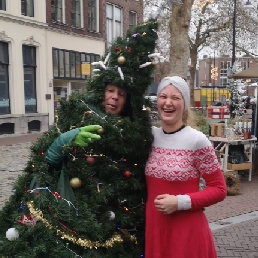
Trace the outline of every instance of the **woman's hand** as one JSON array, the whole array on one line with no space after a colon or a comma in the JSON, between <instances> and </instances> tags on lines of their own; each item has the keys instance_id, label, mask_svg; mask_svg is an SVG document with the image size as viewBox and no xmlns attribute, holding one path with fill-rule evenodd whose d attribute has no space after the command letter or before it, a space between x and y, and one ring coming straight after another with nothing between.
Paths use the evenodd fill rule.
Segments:
<instances>
[{"instance_id":1,"label":"woman's hand","mask_svg":"<svg viewBox=\"0 0 258 258\"><path fill-rule=\"evenodd\" d=\"M159 211L164 214L171 214L176 211L178 210L178 197L174 195L164 194L160 195L159 195L155 198L154 203L155 206L158 210Z\"/></svg>"}]
</instances>

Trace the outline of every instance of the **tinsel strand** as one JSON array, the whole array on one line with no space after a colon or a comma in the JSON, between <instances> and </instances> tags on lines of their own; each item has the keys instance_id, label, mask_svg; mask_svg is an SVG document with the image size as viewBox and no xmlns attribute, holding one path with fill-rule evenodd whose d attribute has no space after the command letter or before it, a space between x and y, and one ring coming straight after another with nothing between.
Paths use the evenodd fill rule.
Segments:
<instances>
[{"instance_id":1,"label":"tinsel strand","mask_svg":"<svg viewBox=\"0 0 258 258\"><path fill-rule=\"evenodd\" d=\"M55 226L51 225L44 217L42 213L42 211L35 209L32 200L31 202L27 202L27 205L29 209L31 214L38 219L42 221L43 224L47 227L52 230L55 230L57 235L62 237L61 238L69 241L82 247L86 249L88 248L92 249L93 248L103 247L107 248L112 247L117 243L122 243L123 241L121 235L116 234L108 240L103 243L101 243L97 241L91 241L86 239L78 238L75 237L63 232ZM134 241L137 245L137 242L136 237L131 235L127 232L126 234L130 237L131 241ZM122 231L121 229L122 233L126 233Z\"/></svg>"}]
</instances>

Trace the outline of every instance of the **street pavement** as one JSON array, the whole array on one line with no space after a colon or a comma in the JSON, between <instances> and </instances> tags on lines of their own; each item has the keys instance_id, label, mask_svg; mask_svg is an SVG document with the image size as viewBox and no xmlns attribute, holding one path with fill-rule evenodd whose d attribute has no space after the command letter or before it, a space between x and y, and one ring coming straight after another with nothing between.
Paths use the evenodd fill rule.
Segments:
<instances>
[{"instance_id":1,"label":"street pavement","mask_svg":"<svg viewBox=\"0 0 258 258\"><path fill-rule=\"evenodd\" d=\"M258 257L258 175L256 171L252 177L252 181L248 182L248 176L241 175L241 194L236 196L227 196L225 200L219 203L205 209L205 213L209 222L209 224L213 234L218 256L228 258L236 257L251 258ZM0 135L0 209L1 209L12 193L14 183L19 175L20 175L28 160L30 152L29 148L32 142L42 135L39 133L31 133L33 134L15 135Z\"/></svg>"}]
</instances>

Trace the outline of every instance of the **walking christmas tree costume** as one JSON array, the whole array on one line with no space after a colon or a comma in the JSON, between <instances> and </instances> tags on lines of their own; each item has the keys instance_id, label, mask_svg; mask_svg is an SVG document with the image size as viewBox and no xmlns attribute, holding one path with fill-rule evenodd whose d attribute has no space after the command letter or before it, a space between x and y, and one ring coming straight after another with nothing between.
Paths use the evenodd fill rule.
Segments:
<instances>
[{"instance_id":1,"label":"walking christmas tree costume","mask_svg":"<svg viewBox=\"0 0 258 258\"><path fill-rule=\"evenodd\" d=\"M144 257L144 226L146 191L144 172L145 163L148 157L152 139L151 132L151 125L148 113L145 107L144 93L150 84L155 62L162 58L154 51L157 38L157 23L154 19L144 23L127 32L126 38L118 38L111 46L100 62L94 63L95 69L95 75L88 81L86 94L72 94L66 101L62 101L56 117L55 125L31 146L31 154L23 175L19 177L14 186L14 192L0 213L0 257L13 258L97 257L131 257ZM105 88L108 83L115 85L126 91L128 95L127 103L122 113L118 116L106 114L102 105Z\"/></svg>"}]
</instances>

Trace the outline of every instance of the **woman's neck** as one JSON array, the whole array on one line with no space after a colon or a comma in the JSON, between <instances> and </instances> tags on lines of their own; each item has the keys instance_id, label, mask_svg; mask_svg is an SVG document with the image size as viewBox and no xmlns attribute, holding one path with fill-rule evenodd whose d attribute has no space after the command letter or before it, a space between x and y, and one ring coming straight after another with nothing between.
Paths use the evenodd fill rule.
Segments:
<instances>
[{"instance_id":1,"label":"woman's neck","mask_svg":"<svg viewBox=\"0 0 258 258\"><path fill-rule=\"evenodd\" d=\"M162 123L162 128L164 132L168 133L175 132L180 130L184 127L185 127L184 123L182 122L178 123L171 125L173 124L168 124Z\"/></svg>"}]
</instances>

